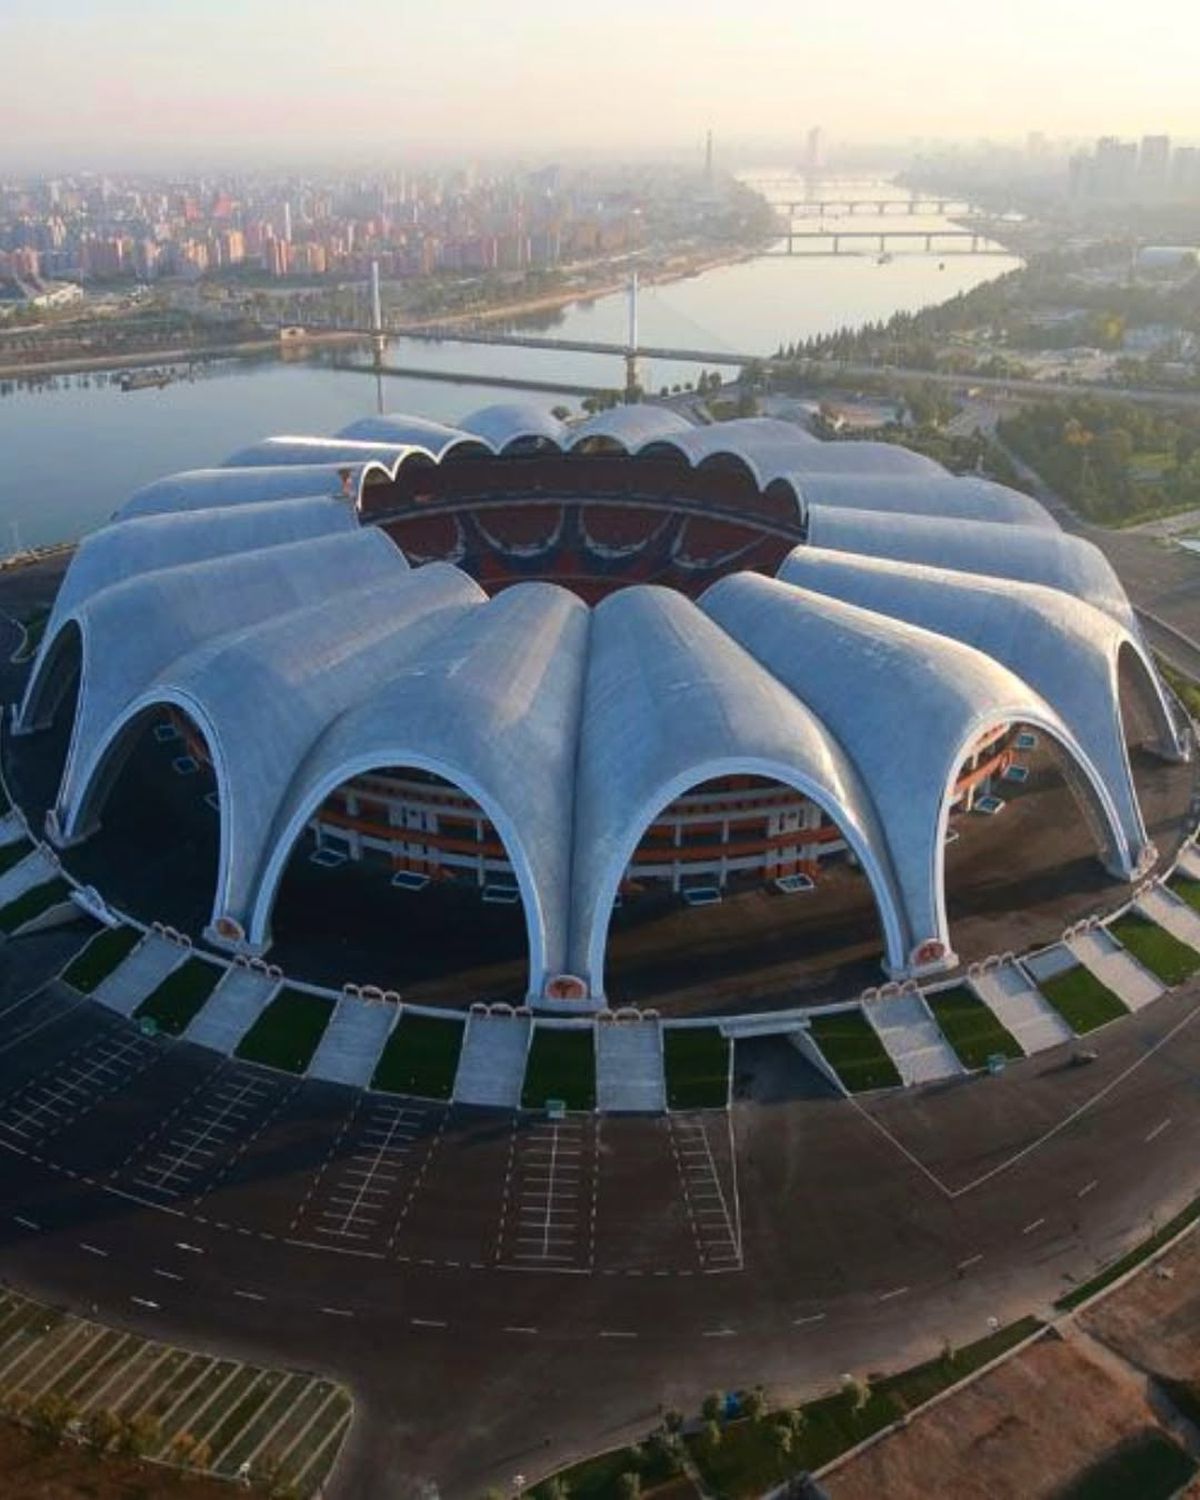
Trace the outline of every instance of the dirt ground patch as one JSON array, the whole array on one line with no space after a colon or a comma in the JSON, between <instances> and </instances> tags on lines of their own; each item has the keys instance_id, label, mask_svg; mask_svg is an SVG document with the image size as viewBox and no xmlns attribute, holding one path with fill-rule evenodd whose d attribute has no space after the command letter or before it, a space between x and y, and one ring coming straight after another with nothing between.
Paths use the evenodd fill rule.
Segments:
<instances>
[{"instance_id":1,"label":"dirt ground patch","mask_svg":"<svg viewBox=\"0 0 1200 1500\"><path fill-rule=\"evenodd\" d=\"M822 1481L833 1500L922 1500L929 1495L952 1495L958 1500L1047 1500L1113 1447L1158 1423L1146 1399L1074 1346L1048 1336L952 1398L917 1417L907 1429L892 1435Z\"/></svg>"},{"instance_id":2,"label":"dirt ground patch","mask_svg":"<svg viewBox=\"0 0 1200 1500\"><path fill-rule=\"evenodd\" d=\"M1193 1232L1176 1248L1115 1293L1081 1315L1079 1321L1087 1331L1139 1367L1176 1380L1200 1382L1200 1236Z\"/></svg>"},{"instance_id":3,"label":"dirt ground patch","mask_svg":"<svg viewBox=\"0 0 1200 1500\"><path fill-rule=\"evenodd\" d=\"M178 1496L191 1500L230 1500L235 1494L246 1493L226 1482L185 1474L134 1459L96 1456L71 1442L52 1447L12 1421L0 1420L0 1492L6 1500L150 1500Z\"/></svg>"}]
</instances>

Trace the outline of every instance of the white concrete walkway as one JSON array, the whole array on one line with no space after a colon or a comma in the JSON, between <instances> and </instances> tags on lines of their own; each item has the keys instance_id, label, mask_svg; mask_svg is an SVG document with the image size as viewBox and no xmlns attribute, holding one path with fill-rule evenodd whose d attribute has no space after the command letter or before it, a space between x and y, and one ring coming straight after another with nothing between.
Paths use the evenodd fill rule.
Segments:
<instances>
[{"instance_id":1,"label":"white concrete walkway","mask_svg":"<svg viewBox=\"0 0 1200 1500\"><path fill-rule=\"evenodd\" d=\"M389 1002L370 1002L351 996L343 996L338 1002L331 1020L322 1037L308 1069L308 1077L360 1087L368 1087L392 1028L400 1013L399 1007Z\"/></svg>"},{"instance_id":2,"label":"white concrete walkway","mask_svg":"<svg viewBox=\"0 0 1200 1500\"><path fill-rule=\"evenodd\" d=\"M1147 889L1135 902L1136 907L1150 920L1156 923L1180 941L1200 953L1200 915L1189 904L1162 885L1156 884Z\"/></svg>"},{"instance_id":3,"label":"white concrete walkway","mask_svg":"<svg viewBox=\"0 0 1200 1500\"><path fill-rule=\"evenodd\" d=\"M597 1106L603 1111L635 1111L662 1112L667 1107L661 1029L657 1020L607 1022L596 1027Z\"/></svg>"},{"instance_id":4,"label":"white concrete walkway","mask_svg":"<svg viewBox=\"0 0 1200 1500\"><path fill-rule=\"evenodd\" d=\"M1139 1010L1163 993L1164 986L1113 938L1102 928L1096 928L1068 939L1067 945L1085 967L1106 986L1132 1011Z\"/></svg>"},{"instance_id":5,"label":"white concrete walkway","mask_svg":"<svg viewBox=\"0 0 1200 1500\"><path fill-rule=\"evenodd\" d=\"M1061 1015L1049 1003L1017 965L1010 963L985 972L968 981L969 985L1028 1055L1056 1046L1073 1039L1073 1032Z\"/></svg>"},{"instance_id":6,"label":"white concrete walkway","mask_svg":"<svg viewBox=\"0 0 1200 1500\"><path fill-rule=\"evenodd\" d=\"M51 861L40 848L35 847L24 857L0 876L0 910L33 888L54 879L60 872L56 864Z\"/></svg>"},{"instance_id":7,"label":"white concrete walkway","mask_svg":"<svg viewBox=\"0 0 1200 1500\"><path fill-rule=\"evenodd\" d=\"M184 1035L186 1040L230 1054L281 986L281 981L267 977L257 971L237 966L231 966L208 1000L191 1022Z\"/></svg>"},{"instance_id":8,"label":"white concrete walkway","mask_svg":"<svg viewBox=\"0 0 1200 1500\"><path fill-rule=\"evenodd\" d=\"M872 1001L861 1008L896 1067L905 1085L921 1084L961 1074L963 1070L957 1055L945 1040L921 996L909 994Z\"/></svg>"},{"instance_id":9,"label":"white concrete walkway","mask_svg":"<svg viewBox=\"0 0 1200 1500\"><path fill-rule=\"evenodd\" d=\"M471 1013L468 1018L453 1093L455 1102L511 1108L519 1108L533 1023L526 1017L495 1016Z\"/></svg>"},{"instance_id":10,"label":"white concrete walkway","mask_svg":"<svg viewBox=\"0 0 1200 1500\"><path fill-rule=\"evenodd\" d=\"M92 994L95 1001L124 1016L131 1016L138 1007L171 973L187 960L189 951L151 931L99 985Z\"/></svg>"},{"instance_id":11,"label":"white concrete walkway","mask_svg":"<svg viewBox=\"0 0 1200 1500\"><path fill-rule=\"evenodd\" d=\"M10 810L7 814L0 818L0 847L8 847L27 836L24 824L16 812Z\"/></svg>"},{"instance_id":12,"label":"white concrete walkway","mask_svg":"<svg viewBox=\"0 0 1200 1500\"><path fill-rule=\"evenodd\" d=\"M1200 879L1200 851L1191 843L1184 845L1180 852L1177 864L1177 868L1180 873L1191 879Z\"/></svg>"}]
</instances>

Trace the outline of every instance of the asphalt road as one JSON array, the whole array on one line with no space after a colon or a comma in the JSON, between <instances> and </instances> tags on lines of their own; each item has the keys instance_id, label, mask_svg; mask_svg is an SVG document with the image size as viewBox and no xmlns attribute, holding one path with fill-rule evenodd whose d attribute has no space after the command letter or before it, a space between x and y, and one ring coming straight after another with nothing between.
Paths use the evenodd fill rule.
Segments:
<instances>
[{"instance_id":1,"label":"asphalt road","mask_svg":"<svg viewBox=\"0 0 1200 1500\"><path fill-rule=\"evenodd\" d=\"M890 1367L985 1334L988 1321L1040 1308L1184 1203L1200 1186L1195 1139L1200 1120L1200 985L1101 1033L1096 1065L1073 1069L1061 1051L1012 1066L1005 1076L879 1097L862 1107L836 1098L782 1041L746 1043L738 1052L742 1097L731 1114L576 1122L548 1204L533 1177L545 1127L532 1117L429 1106L412 1111L389 1138L397 1151L363 1184L395 1102L267 1073L166 1039L140 1040L126 1024L53 984L23 1003L20 982L37 983L64 952L61 935L19 943L0 1000L0 1270L15 1284L150 1334L334 1373L354 1387L359 1414L333 1488L339 1496L401 1496L432 1480L444 1496L472 1496L651 1424L658 1401L692 1408L708 1389L765 1380L776 1392L813 1392L852 1372Z\"/></svg>"}]
</instances>

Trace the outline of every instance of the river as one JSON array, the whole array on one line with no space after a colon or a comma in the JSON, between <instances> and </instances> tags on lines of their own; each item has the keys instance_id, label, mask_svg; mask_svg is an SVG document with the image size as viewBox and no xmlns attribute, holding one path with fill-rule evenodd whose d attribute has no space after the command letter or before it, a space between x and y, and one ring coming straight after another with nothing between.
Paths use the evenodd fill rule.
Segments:
<instances>
[{"instance_id":1,"label":"river","mask_svg":"<svg viewBox=\"0 0 1200 1500\"><path fill-rule=\"evenodd\" d=\"M242 445L275 433L330 433L376 407L375 381L367 375L333 367L331 354L290 362L271 358L220 362L163 388L127 393L97 374L56 377L30 390L12 382L0 383L0 552L72 539L102 523L135 487L168 472L215 464ZM896 253L882 265L876 253L838 256L765 255L645 289L639 304L640 341L647 344L769 354L784 343L942 301L1019 264L998 246L993 254ZM578 405L571 398L488 387L488 375L518 375L539 380L617 387L624 377L620 361L606 356L393 339L386 360L396 365L468 372L470 385L385 376L384 406L451 422L492 401L527 400L542 408ZM624 343L627 317L626 297L618 293L520 321L522 326L565 338ZM695 365L645 360L642 379L649 390L695 378ZM855 229L948 227L945 219L896 213L883 218L856 213ZM826 182L817 191L827 196L904 197L903 192L878 181ZM802 195L802 179L769 192Z\"/></svg>"}]
</instances>

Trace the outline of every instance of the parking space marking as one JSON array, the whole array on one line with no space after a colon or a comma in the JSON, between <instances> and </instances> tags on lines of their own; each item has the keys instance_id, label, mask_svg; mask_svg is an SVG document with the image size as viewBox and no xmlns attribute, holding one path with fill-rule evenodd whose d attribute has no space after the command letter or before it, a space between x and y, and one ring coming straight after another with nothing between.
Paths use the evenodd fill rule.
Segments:
<instances>
[{"instance_id":1,"label":"parking space marking","mask_svg":"<svg viewBox=\"0 0 1200 1500\"><path fill-rule=\"evenodd\" d=\"M58 1133L91 1110L104 1099L126 1086L162 1055L159 1048L136 1032L124 1036L102 1035L77 1048L10 1093L0 1103L0 1129L28 1146L37 1144Z\"/></svg>"},{"instance_id":2,"label":"parking space marking","mask_svg":"<svg viewBox=\"0 0 1200 1500\"><path fill-rule=\"evenodd\" d=\"M498 1260L506 1266L521 1269L589 1271L593 1266L596 1190L595 1122L588 1116L554 1120L523 1121L515 1134L498 1244Z\"/></svg>"},{"instance_id":3,"label":"parking space marking","mask_svg":"<svg viewBox=\"0 0 1200 1500\"><path fill-rule=\"evenodd\" d=\"M731 1202L736 1205L736 1188L733 1184L728 1195L712 1149L705 1116L689 1118L668 1115L668 1126L684 1201L692 1227L701 1268L707 1271L741 1270L742 1266L741 1236L736 1211L731 1212ZM736 1156L730 1135L730 1171L736 1174Z\"/></svg>"}]
</instances>

